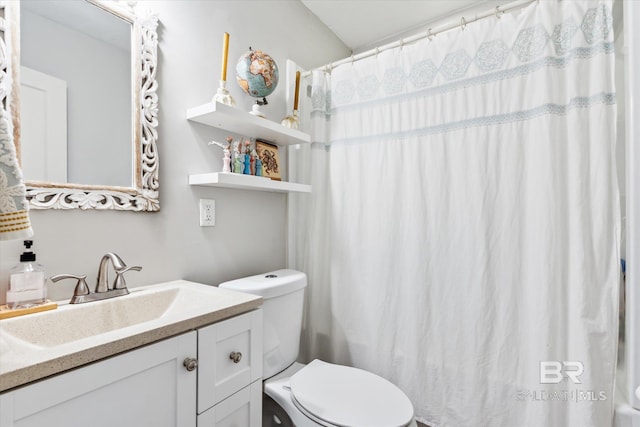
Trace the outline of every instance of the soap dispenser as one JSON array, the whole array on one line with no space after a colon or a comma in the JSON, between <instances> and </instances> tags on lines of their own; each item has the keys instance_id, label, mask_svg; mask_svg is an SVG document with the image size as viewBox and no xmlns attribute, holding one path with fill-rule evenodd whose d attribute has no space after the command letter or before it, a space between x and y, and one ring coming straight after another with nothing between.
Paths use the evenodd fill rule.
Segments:
<instances>
[{"instance_id":1,"label":"soap dispenser","mask_svg":"<svg viewBox=\"0 0 640 427\"><path fill-rule=\"evenodd\" d=\"M7 306L12 309L26 308L38 305L46 302L46 297L45 276L44 267L36 262L36 254L29 250L33 244L33 240L25 240L23 245L27 248L20 256L20 263L10 270L10 278L9 289L6 296Z\"/></svg>"}]
</instances>

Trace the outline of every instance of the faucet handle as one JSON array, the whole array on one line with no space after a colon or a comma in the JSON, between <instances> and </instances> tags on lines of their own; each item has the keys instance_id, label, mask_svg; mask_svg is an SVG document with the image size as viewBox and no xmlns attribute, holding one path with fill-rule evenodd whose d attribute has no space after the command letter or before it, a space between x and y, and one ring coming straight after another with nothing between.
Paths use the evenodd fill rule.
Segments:
<instances>
[{"instance_id":1,"label":"faucet handle","mask_svg":"<svg viewBox=\"0 0 640 427\"><path fill-rule=\"evenodd\" d=\"M139 266L132 266L130 267L126 267L116 270L116 277L114 281L114 289L127 289L126 282L124 277L124 273L131 270L137 271L141 271L143 267Z\"/></svg>"},{"instance_id":2,"label":"faucet handle","mask_svg":"<svg viewBox=\"0 0 640 427\"><path fill-rule=\"evenodd\" d=\"M61 274L50 277L50 280L54 283L64 279L74 279L78 281L74 290L74 298L80 296L87 295L91 294L89 288L86 282L86 275L81 275L81 276L69 274Z\"/></svg>"}]
</instances>

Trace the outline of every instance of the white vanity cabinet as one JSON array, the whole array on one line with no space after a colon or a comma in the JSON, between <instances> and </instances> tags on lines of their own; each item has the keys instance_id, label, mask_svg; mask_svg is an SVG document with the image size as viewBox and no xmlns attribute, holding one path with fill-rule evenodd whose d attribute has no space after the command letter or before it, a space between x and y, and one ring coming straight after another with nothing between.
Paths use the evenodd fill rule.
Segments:
<instances>
[{"instance_id":1,"label":"white vanity cabinet","mask_svg":"<svg viewBox=\"0 0 640 427\"><path fill-rule=\"evenodd\" d=\"M164 340L0 394L0 427L111 427L115 426L158 427L213 427L240 426L257 427L261 425L262 310L256 310ZM198 358L196 369L188 370L186 361ZM243 353L236 364L231 357L232 352Z\"/></svg>"},{"instance_id":2,"label":"white vanity cabinet","mask_svg":"<svg viewBox=\"0 0 640 427\"><path fill-rule=\"evenodd\" d=\"M168 339L37 382L0 395L0 427L78 427L147 426L162 427L195 426L196 372L188 372L183 365L183 360L196 355L197 333L193 331Z\"/></svg>"},{"instance_id":3,"label":"white vanity cabinet","mask_svg":"<svg viewBox=\"0 0 640 427\"><path fill-rule=\"evenodd\" d=\"M257 310L250 313L202 328L198 330L198 395L197 399L198 427L261 426L262 398L262 310Z\"/></svg>"}]
</instances>

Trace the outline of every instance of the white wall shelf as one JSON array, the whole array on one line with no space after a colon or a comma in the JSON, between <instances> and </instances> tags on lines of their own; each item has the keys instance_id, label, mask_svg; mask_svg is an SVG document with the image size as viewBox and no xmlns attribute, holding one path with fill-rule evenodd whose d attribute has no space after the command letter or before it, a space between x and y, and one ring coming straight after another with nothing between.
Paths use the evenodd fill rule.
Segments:
<instances>
[{"instance_id":1,"label":"white wall shelf","mask_svg":"<svg viewBox=\"0 0 640 427\"><path fill-rule=\"evenodd\" d=\"M194 174L189 176L189 185L231 188L238 189L284 193L297 192L307 193L311 192L311 186L303 184L272 180L268 178L233 173L217 172L212 173Z\"/></svg>"},{"instance_id":2,"label":"white wall shelf","mask_svg":"<svg viewBox=\"0 0 640 427\"><path fill-rule=\"evenodd\" d=\"M278 145L283 146L310 142L310 136L304 132L288 128L280 124L267 119L255 116L238 108L215 102L211 102L187 110L186 116L188 120L211 126L244 136L248 136L274 143Z\"/></svg>"}]
</instances>

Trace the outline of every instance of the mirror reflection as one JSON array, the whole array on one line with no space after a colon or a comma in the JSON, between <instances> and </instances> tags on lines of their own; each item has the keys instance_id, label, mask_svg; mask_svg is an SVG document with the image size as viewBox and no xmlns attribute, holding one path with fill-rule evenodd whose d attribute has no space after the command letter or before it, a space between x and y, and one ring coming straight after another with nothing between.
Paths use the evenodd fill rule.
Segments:
<instances>
[{"instance_id":1,"label":"mirror reflection","mask_svg":"<svg viewBox=\"0 0 640 427\"><path fill-rule=\"evenodd\" d=\"M133 152L131 35L132 27L130 23L86 1L68 0L43 1L37 0L22 0L20 14L20 100L22 168L26 180L31 181L129 187L133 186Z\"/></svg>"}]
</instances>

